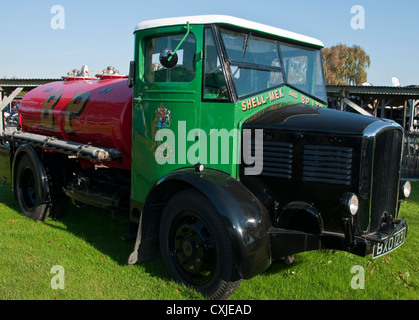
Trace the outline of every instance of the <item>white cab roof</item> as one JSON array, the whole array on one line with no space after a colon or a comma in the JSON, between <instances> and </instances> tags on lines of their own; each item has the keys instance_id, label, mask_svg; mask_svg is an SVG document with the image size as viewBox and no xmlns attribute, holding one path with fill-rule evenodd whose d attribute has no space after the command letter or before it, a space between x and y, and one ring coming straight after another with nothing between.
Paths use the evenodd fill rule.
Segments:
<instances>
[{"instance_id":1,"label":"white cab roof","mask_svg":"<svg viewBox=\"0 0 419 320\"><path fill-rule=\"evenodd\" d=\"M142 30L160 27L179 25L186 25L187 21L191 24L215 24L213 23L231 25L241 27L248 29L255 30L289 39L300 41L322 47L324 47L323 43L317 39L292 32L278 28L259 23L258 23L243 19L225 15L199 15L197 16L191 16L168 18L144 21L138 24L135 29L134 32Z\"/></svg>"}]
</instances>

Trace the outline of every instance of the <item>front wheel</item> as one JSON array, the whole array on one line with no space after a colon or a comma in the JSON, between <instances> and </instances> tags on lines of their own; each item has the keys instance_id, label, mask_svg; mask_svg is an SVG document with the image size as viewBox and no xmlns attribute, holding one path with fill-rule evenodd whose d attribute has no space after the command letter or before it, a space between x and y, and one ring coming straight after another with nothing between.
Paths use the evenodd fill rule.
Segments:
<instances>
[{"instance_id":1,"label":"front wheel","mask_svg":"<svg viewBox=\"0 0 419 320\"><path fill-rule=\"evenodd\" d=\"M188 189L177 194L168 202L162 215L160 227L160 249L168 273L176 280L194 288L210 299L226 299L235 292L241 281L237 276L232 245L226 228L219 214L206 197L194 189Z\"/></svg>"}]
</instances>

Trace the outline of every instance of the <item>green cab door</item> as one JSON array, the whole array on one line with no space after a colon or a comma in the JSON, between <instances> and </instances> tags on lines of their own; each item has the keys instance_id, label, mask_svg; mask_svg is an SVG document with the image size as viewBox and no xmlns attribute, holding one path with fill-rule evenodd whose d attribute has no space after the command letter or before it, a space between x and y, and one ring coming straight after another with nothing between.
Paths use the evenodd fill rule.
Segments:
<instances>
[{"instance_id":1,"label":"green cab door","mask_svg":"<svg viewBox=\"0 0 419 320\"><path fill-rule=\"evenodd\" d=\"M131 198L142 203L151 188L157 180L172 171L184 167L193 166L198 158L192 155L188 156L188 149L195 141L199 140L199 130L193 130L201 127L200 103L202 60L201 55L203 27L199 25L188 26L185 20L185 25L155 29L142 30L136 33L136 77L134 89L133 106L132 182L135 187Z\"/></svg>"}]
</instances>

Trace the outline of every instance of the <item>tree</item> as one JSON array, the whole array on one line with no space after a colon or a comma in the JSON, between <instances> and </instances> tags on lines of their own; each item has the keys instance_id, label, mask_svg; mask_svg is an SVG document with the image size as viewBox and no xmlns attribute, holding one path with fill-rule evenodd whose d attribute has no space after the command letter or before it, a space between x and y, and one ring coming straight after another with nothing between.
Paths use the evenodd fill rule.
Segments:
<instances>
[{"instance_id":1,"label":"tree","mask_svg":"<svg viewBox=\"0 0 419 320\"><path fill-rule=\"evenodd\" d=\"M366 70L371 64L370 58L360 46L356 45L351 47L341 44L327 48L322 49L323 58L323 64L325 75L325 80L327 84L336 85L360 85L367 81L367 74Z\"/></svg>"}]
</instances>

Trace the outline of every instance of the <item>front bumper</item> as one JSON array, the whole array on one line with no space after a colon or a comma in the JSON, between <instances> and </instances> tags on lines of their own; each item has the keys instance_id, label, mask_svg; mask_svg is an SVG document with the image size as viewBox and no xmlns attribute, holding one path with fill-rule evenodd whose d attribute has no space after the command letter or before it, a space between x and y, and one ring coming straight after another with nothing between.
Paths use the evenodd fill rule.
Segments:
<instances>
[{"instance_id":1,"label":"front bumper","mask_svg":"<svg viewBox=\"0 0 419 320\"><path fill-rule=\"evenodd\" d=\"M367 240L367 245L366 250L367 254L372 254L372 258L377 258L390 252L395 250L403 244L407 235L407 222L404 216L401 220L397 220L393 221L389 232L377 232L368 235L364 238Z\"/></svg>"},{"instance_id":2,"label":"front bumper","mask_svg":"<svg viewBox=\"0 0 419 320\"><path fill-rule=\"evenodd\" d=\"M268 232L270 237L271 253L272 260L276 260L294 254L306 251L325 249L331 249L349 252L361 256L366 256L373 253L373 258L377 258L398 248L403 244L407 234L407 223L405 218L399 220L393 221L391 230L387 233L378 232L364 236L355 236L349 243L348 238L344 233L323 232L320 234L313 234L297 231L289 230L278 228L270 228Z\"/></svg>"}]
</instances>

